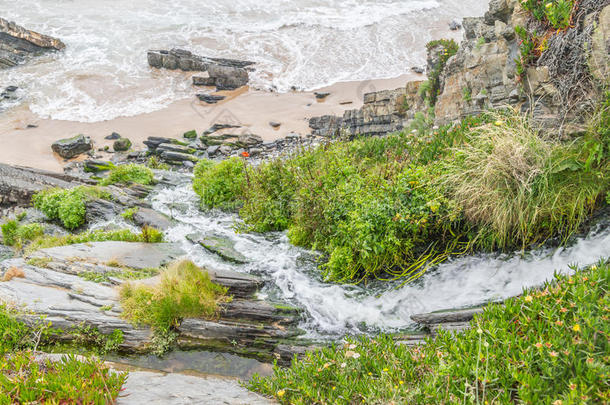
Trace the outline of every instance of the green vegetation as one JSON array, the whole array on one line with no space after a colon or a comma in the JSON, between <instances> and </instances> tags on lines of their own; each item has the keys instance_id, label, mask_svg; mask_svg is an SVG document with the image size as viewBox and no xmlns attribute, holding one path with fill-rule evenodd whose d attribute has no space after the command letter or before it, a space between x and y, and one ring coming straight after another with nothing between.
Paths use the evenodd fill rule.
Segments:
<instances>
[{"instance_id":1,"label":"green vegetation","mask_svg":"<svg viewBox=\"0 0 610 405\"><path fill-rule=\"evenodd\" d=\"M26 254L40 249L74 244L92 242L115 241L134 242L157 243L163 242L163 233L153 228L144 226L139 234L126 229L109 231L99 230L90 231L77 234L71 234L63 236L55 236L47 235L36 238L25 248Z\"/></svg>"},{"instance_id":2,"label":"green vegetation","mask_svg":"<svg viewBox=\"0 0 610 405\"><path fill-rule=\"evenodd\" d=\"M607 292L610 281L610 266L606 261L570 276L559 276L539 290L525 291L523 296L489 306L470 323L471 329L456 335L442 330L435 339L428 339L425 345L410 347L395 343L391 337L349 339L346 344L307 354L303 360L294 360L291 368L285 369L276 366L270 378L253 377L248 388L279 399L284 404L354 404L358 403L451 404L463 403L482 404L600 404L609 402L608 378L610 367L608 352L610 297Z\"/></svg>"},{"instance_id":3,"label":"green vegetation","mask_svg":"<svg viewBox=\"0 0 610 405\"><path fill-rule=\"evenodd\" d=\"M560 30L568 28L570 25L572 14L575 8L576 0L523 0L520 5L526 10L530 11L534 17L534 18L547 24L553 29Z\"/></svg>"},{"instance_id":4,"label":"green vegetation","mask_svg":"<svg viewBox=\"0 0 610 405\"><path fill-rule=\"evenodd\" d=\"M13 246L19 248L25 243L42 236L44 233L44 225L38 223L34 223L21 225L15 220L10 220L1 226L4 244L8 246Z\"/></svg>"},{"instance_id":5,"label":"green vegetation","mask_svg":"<svg viewBox=\"0 0 610 405\"><path fill-rule=\"evenodd\" d=\"M160 284L155 286L127 283L122 286L120 292L121 305L123 309L122 317L137 325L148 325L160 331L169 331L180 323L178 322L186 317L196 317L215 318L219 310L218 303L228 301L226 294L227 289L213 283L207 272L201 269L189 261L181 261L173 264L162 271Z\"/></svg>"},{"instance_id":6,"label":"green vegetation","mask_svg":"<svg viewBox=\"0 0 610 405\"><path fill-rule=\"evenodd\" d=\"M71 230L75 229L84 224L86 211L86 202L93 199L104 198L109 200L110 196L106 191L96 187L80 186L69 189L65 189L53 188L41 191L34 195L32 199L35 207L40 210L50 219L57 219L62 223L64 227Z\"/></svg>"},{"instance_id":7,"label":"green vegetation","mask_svg":"<svg viewBox=\"0 0 610 405\"><path fill-rule=\"evenodd\" d=\"M201 198L202 207L207 208L218 208L228 210L237 208L239 204L236 198L243 188L246 182L244 177L245 169L245 164L240 158L231 158L216 164L212 160L204 159L200 160L194 168L194 175L195 177L193 185L195 191Z\"/></svg>"},{"instance_id":8,"label":"green vegetation","mask_svg":"<svg viewBox=\"0 0 610 405\"><path fill-rule=\"evenodd\" d=\"M126 164L111 168L110 172L106 178L100 181L100 185L106 186L113 184L119 184L128 185L133 183L145 185L153 184L154 180L154 175L151 169L143 165L133 164Z\"/></svg>"},{"instance_id":9,"label":"green vegetation","mask_svg":"<svg viewBox=\"0 0 610 405\"><path fill-rule=\"evenodd\" d=\"M326 253L326 261L320 266L328 281L356 282L373 277L384 279L403 278L408 281L418 277L427 267L445 259L449 254L477 250L524 248L540 244L551 238L568 239L603 201L610 186L610 161L607 147L608 135L599 123L588 135L569 144L556 143L540 136L517 112L507 111L466 118L458 125L429 130L424 117L415 121L416 133L407 132L380 138L366 138L348 142L339 141L289 157L263 163L256 167L248 166L237 158L214 165L209 162L202 163L195 174L194 188L202 198L203 206L238 209L246 230L261 232L287 229L292 243ZM607 107L599 117L607 117Z\"/></svg>"},{"instance_id":10,"label":"green vegetation","mask_svg":"<svg viewBox=\"0 0 610 405\"><path fill-rule=\"evenodd\" d=\"M440 93L440 76L448 60L457 53L459 47L454 40L440 39L442 40L436 40L429 42L426 46L429 51L438 47L442 47L438 54L438 61L431 72L428 72L428 84L421 94L427 101L430 106L435 106L437 98Z\"/></svg>"},{"instance_id":11,"label":"green vegetation","mask_svg":"<svg viewBox=\"0 0 610 405\"><path fill-rule=\"evenodd\" d=\"M16 318L17 313L4 305L0 305L0 404L27 403L93 403L98 404L113 403L126 379L126 374L113 372L101 361L94 358L78 359L74 356L66 356L56 363L36 357L30 350L36 350L40 344L49 342L53 333L44 321L35 327L27 326ZM110 349L122 342L122 333L115 331L111 337L102 341ZM96 333L88 332L92 336Z\"/></svg>"},{"instance_id":12,"label":"green vegetation","mask_svg":"<svg viewBox=\"0 0 610 405\"><path fill-rule=\"evenodd\" d=\"M125 210L121 215L124 219L133 221L133 218L134 214L138 212L139 207L133 207Z\"/></svg>"},{"instance_id":13,"label":"green vegetation","mask_svg":"<svg viewBox=\"0 0 610 405\"><path fill-rule=\"evenodd\" d=\"M155 156L151 156L147 162L147 166L152 169L159 170L169 170L170 168L171 167L167 164L162 162Z\"/></svg>"},{"instance_id":14,"label":"green vegetation","mask_svg":"<svg viewBox=\"0 0 610 405\"><path fill-rule=\"evenodd\" d=\"M159 270L155 268L149 268L139 269L120 266L112 266L114 267L118 267L117 270L104 273L92 272L85 272L79 273L79 276L88 281L100 283L105 282L109 282L111 277L126 280L135 280L153 277L159 274Z\"/></svg>"}]
</instances>

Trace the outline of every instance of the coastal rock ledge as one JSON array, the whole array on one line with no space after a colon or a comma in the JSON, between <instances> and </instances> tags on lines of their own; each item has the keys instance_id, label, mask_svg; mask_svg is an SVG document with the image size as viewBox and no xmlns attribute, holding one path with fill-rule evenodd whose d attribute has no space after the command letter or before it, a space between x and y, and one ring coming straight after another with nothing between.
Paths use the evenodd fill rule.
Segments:
<instances>
[{"instance_id":1,"label":"coastal rock ledge","mask_svg":"<svg viewBox=\"0 0 610 405\"><path fill-rule=\"evenodd\" d=\"M0 69L12 67L27 61L29 57L40 55L47 52L61 50L65 48L65 44L60 40L25 28L7 20L0 18Z\"/></svg>"}]
</instances>

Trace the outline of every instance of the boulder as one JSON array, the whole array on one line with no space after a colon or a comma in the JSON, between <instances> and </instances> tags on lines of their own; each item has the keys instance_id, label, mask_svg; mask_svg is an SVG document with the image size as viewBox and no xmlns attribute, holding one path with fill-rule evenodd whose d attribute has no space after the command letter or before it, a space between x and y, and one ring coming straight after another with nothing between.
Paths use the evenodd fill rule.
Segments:
<instances>
[{"instance_id":1,"label":"boulder","mask_svg":"<svg viewBox=\"0 0 610 405\"><path fill-rule=\"evenodd\" d=\"M81 134L70 138L63 139L57 141L52 144L52 150L60 156L65 159L70 159L75 157L83 153L90 151L93 147L92 140L88 137Z\"/></svg>"},{"instance_id":2,"label":"boulder","mask_svg":"<svg viewBox=\"0 0 610 405\"><path fill-rule=\"evenodd\" d=\"M4 19L0 17L0 69L12 67L27 61L30 57L35 56L51 51L56 51L64 49L65 45L58 39L32 31Z\"/></svg>"},{"instance_id":3,"label":"boulder","mask_svg":"<svg viewBox=\"0 0 610 405\"><path fill-rule=\"evenodd\" d=\"M130 140L127 138L120 138L113 143L113 147L114 151L120 152L127 151L131 148L132 144Z\"/></svg>"},{"instance_id":4,"label":"boulder","mask_svg":"<svg viewBox=\"0 0 610 405\"><path fill-rule=\"evenodd\" d=\"M121 135L115 132L110 133L112 134L105 136L104 139L109 140L116 140L121 138Z\"/></svg>"},{"instance_id":5,"label":"boulder","mask_svg":"<svg viewBox=\"0 0 610 405\"><path fill-rule=\"evenodd\" d=\"M195 86L214 86L216 85L215 78L209 77L193 76L192 78L194 87Z\"/></svg>"},{"instance_id":6,"label":"boulder","mask_svg":"<svg viewBox=\"0 0 610 405\"><path fill-rule=\"evenodd\" d=\"M171 151L166 150L161 152L160 157L165 160L171 162L178 162L180 163L186 161L197 162L199 159L191 154Z\"/></svg>"},{"instance_id":7,"label":"boulder","mask_svg":"<svg viewBox=\"0 0 610 405\"><path fill-rule=\"evenodd\" d=\"M608 83L610 76L610 5L608 5L599 13L598 21L595 25L595 29L592 38L592 47L589 58L589 66L594 77L601 83Z\"/></svg>"},{"instance_id":8,"label":"boulder","mask_svg":"<svg viewBox=\"0 0 610 405\"><path fill-rule=\"evenodd\" d=\"M139 208L133 215L133 220L135 224L141 227L145 226L149 226L155 228L159 230L164 231L171 227L174 223L167 216L152 209L148 208Z\"/></svg>"}]
</instances>

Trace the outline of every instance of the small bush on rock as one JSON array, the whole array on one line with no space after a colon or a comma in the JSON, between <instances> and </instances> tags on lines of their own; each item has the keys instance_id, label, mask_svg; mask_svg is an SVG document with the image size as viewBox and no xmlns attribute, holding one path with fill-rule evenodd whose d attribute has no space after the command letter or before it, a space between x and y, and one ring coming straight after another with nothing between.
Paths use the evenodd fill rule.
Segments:
<instances>
[{"instance_id":1,"label":"small bush on rock","mask_svg":"<svg viewBox=\"0 0 610 405\"><path fill-rule=\"evenodd\" d=\"M154 175L151 169L143 165L133 164L126 164L118 166L112 168L106 178L100 181L100 185L106 186L113 184L119 184L128 185L132 183L147 185L154 183Z\"/></svg>"},{"instance_id":2,"label":"small bush on rock","mask_svg":"<svg viewBox=\"0 0 610 405\"><path fill-rule=\"evenodd\" d=\"M148 325L163 330L167 330L178 325L179 321L186 317L193 317L216 318L219 309L218 304L228 300L226 296L227 289L212 282L207 272L201 269L189 261L181 261L170 265L167 269L162 271L160 284L156 286L125 284L121 287L120 294L121 304L123 308L123 317L137 325Z\"/></svg>"}]
</instances>

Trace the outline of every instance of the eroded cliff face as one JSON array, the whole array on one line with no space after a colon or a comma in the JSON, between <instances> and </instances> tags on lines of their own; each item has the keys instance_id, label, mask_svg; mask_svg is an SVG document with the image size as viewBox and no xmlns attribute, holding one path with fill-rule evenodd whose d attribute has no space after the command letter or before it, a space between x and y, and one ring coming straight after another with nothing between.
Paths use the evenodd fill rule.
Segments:
<instances>
[{"instance_id":1,"label":"eroded cliff face","mask_svg":"<svg viewBox=\"0 0 610 405\"><path fill-rule=\"evenodd\" d=\"M457 53L448 60L440 75L440 88L434 110L436 125L449 124L469 115L475 115L487 110L511 106L530 116L534 124L547 132L566 137L584 130L586 118L594 107L610 77L610 0L582 0L574 19L574 27L550 36L547 51L533 64L527 67L522 75L518 74L516 61L520 56L521 39L516 35L515 27L520 26L531 32L543 32L546 28L532 19L530 13L522 9L518 0L491 0L486 16L463 19L464 37ZM400 130L408 126L418 112L428 113L429 106L423 99L419 90L422 82L410 82L405 87L394 90L365 94L362 109L346 111L343 117L326 116L314 118L309 122L314 134L323 136L350 135L379 135ZM435 64L438 48L429 50L428 73Z\"/></svg>"},{"instance_id":2,"label":"eroded cliff face","mask_svg":"<svg viewBox=\"0 0 610 405\"><path fill-rule=\"evenodd\" d=\"M0 18L0 69L11 67L15 66L26 61L28 57L41 54L45 52L64 49L65 45L60 40L47 35L41 34L27 29L7 20Z\"/></svg>"},{"instance_id":3,"label":"eroded cliff face","mask_svg":"<svg viewBox=\"0 0 610 405\"><path fill-rule=\"evenodd\" d=\"M547 49L533 65L526 68L522 77L518 75L515 60L519 59L519 46L522 40L514 33L517 26L524 27L530 32L544 32L540 24L532 20L528 12L522 9L518 0L493 0L485 17L464 19L465 37L456 55L449 60L441 76L441 92L435 107L435 116L439 124L446 124L467 115L477 114L488 109L513 106L530 115L534 124L549 132L566 136L583 130L586 113L593 107L591 101L598 99L602 87L608 80L608 47L609 13L607 0L590 0L581 2L572 28L549 37ZM591 61L589 70L587 66L587 58Z\"/></svg>"}]
</instances>

